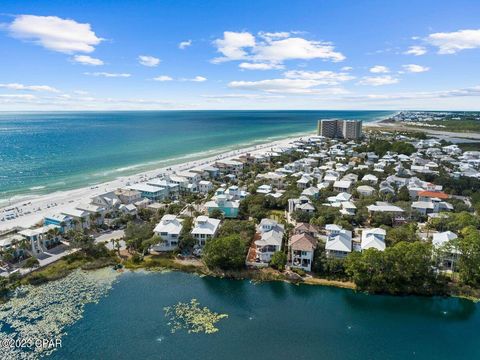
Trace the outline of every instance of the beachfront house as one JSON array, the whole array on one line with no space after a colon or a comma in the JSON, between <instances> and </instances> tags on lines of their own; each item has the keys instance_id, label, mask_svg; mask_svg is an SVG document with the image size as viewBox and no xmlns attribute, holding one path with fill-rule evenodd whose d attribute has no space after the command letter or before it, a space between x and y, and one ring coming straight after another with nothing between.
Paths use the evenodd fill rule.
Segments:
<instances>
[{"instance_id":1,"label":"beachfront house","mask_svg":"<svg viewBox=\"0 0 480 360\"><path fill-rule=\"evenodd\" d=\"M129 185L128 189L140 192L142 198L146 198L150 200L155 201L162 200L166 198L168 194L168 190L166 188L152 185L144 183L137 183L139 184Z\"/></svg>"},{"instance_id":2,"label":"beachfront house","mask_svg":"<svg viewBox=\"0 0 480 360\"><path fill-rule=\"evenodd\" d=\"M203 215L197 217L194 221L194 225L191 233L197 242L197 246L203 247L208 240L216 236L220 224L220 220L212 218Z\"/></svg>"},{"instance_id":3,"label":"beachfront house","mask_svg":"<svg viewBox=\"0 0 480 360\"><path fill-rule=\"evenodd\" d=\"M68 209L61 212L62 215L65 215L71 218L75 228L80 230L82 229L86 229L90 228L90 213L87 211L81 209L75 208L71 209Z\"/></svg>"},{"instance_id":4,"label":"beachfront house","mask_svg":"<svg viewBox=\"0 0 480 360\"><path fill-rule=\"evenodd\" d=\"M317 245L317 240L313 237L305 233L301 234L293 235L290 239L289 243L290 253L290 266L293 268L297 268L301 269L305 271L311 271L311 267L313 260L314 251Z\"/></svg>"},{"instance_id":5,"label":"beachfront house","mask_svg":"<svg viewBox=\"0 0 480 360\"><path fill-rule=\"evenodd\" d=\"M6 261L7 255L5 254L11 254L11 260L15 260L24 255L25 251L22 245L25 241L24 237L19 234L12 232L8 233L0 236L0 260Z\"/></svg>"},{"instance_id":6,"label":"beachfront house","mask_svg":"<svg viewBox=\"0 0 480 360\"><path fill-rule=\"evenodd\" d=\"M63 214L57 213L59 214L53 214L45 216L43 224L46 226L49 225L53 225L58 227L62 233L64 233L69 230L74 228L73 218L69 215Z\"/></svg>"},{"instance_id":7,"label":"beachfront house","mask_svg":"<svg viewBox=\"0 0 480 360\"><path fill-rule=\"evenodd\" d=\"M32 255L36 256L61 243L60 228L54 225L47 225L38 228L30 229L26 229L18 232L30 245Z\"/></svg>"},{"instance_id":8,"label":"beachfront house","mask_svg":"<svg viewBox=\"0 0 480 360\"><path fill-rule=\"evenodd\" d=\"M141 200L142 196L140 191L133 190L124 188L126 189L116 189L115 194L118 198L122 204L128 205L129 204L133 204Z\"/></svg>"},{"instance_id":9,"label":"beachfront house","mask_svg":"<svg viewBox=\"0 0 480 360\"><path fill-rule=\"evenodd\" d=\"M163 240L158 244L153 246L152 250L159 252L174 251L178 246L179 238L183 225L183 220L174 215L168 214L162 217L160 221L154 229L154 233L159 236Z\"/></svg>"}]
</instances>

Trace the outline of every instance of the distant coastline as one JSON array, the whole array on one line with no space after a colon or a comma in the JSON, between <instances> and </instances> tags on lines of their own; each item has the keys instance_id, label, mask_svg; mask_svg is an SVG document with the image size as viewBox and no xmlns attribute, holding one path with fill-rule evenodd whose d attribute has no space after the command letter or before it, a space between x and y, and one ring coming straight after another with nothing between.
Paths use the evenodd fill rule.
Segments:
<instances>
[{"instance_id":1,"label":"distant coastline","mask_svg":"<svg viewBox=\"0 0 480 360\"><path fill-rule=\"evenodd\" d=\"M388 111L169 111L165 112L145 111L105 112L30 112L0 113L1 136L4 140L0 145L0 152L3 156L3 167L0 171L0 202L29 200L48 193L71 190L87 186L95 186L117 178L215 155L230 151L292 137L305 135L315 131L317 119L334 117L360 119L367 123L393 116L394 112Z\"/></svg>"}]
</instances>

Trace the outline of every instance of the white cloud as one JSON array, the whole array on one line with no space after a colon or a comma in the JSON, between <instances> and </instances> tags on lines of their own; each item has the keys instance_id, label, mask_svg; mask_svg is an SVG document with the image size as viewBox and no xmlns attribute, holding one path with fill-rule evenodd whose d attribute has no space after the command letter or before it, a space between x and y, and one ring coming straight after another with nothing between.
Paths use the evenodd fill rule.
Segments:
<instances>
[{"instance_id":1,"label":"white cloud","mask_svg":"<svg viewBox=\"0 0 480 360\"><path fill-rule=\"evenodd\" d=\"M346 59L344 55L334 50L334 46L330 42L313 41L298 37L290 37L289 33L261 33L260 37L260 41L256 41L255 36L248 32L232 32L228 31L224 33L223 38L215 40L214 44L223 56L213 59L214 64L227 61L242 60L264 63L280 64L287 60L291 60L295 59L299 60L320 59L336 62ZM270 36L265 35L270 34Z\"/></svg>"},{"instance_id":2,"label":"white cloud","mask_svg":"<svg viewBox=\"0 0 480 360\"><path fill-rule=\"evenodd\" d=\"M398 79L393 77L389 75L383 75L385 76L367 77L363 77L359 84L363 85L378 86L393 84L397 83L400 81Z\"/></svg>"},{"instance_id":3,"label":"white cloud","mask_svg":"<svg viewBox=\"0 0 480 360\"><path fill-rule=\"evenodd\" d=\"M151 67L155 67L159 65L160 61L160 59L152 56L144 55L140 55L138 58L139 63L144 66Z\"/></svg>"},{"instance_id":4,"label":"white cloud","mask_svg":"<svg viewBox=\"0 0 480 360\"><path fill-rule=\"evenodd\" d=\"M290 32L259 32L258 35L263 38L267 40L278 39L286 38L290 37Z\"/></svg>"},{"instance_id":5,"label":"white cloud","mask_svg":"<svg viewBox=\"0 0 480 360\"><path fill-rule=\"evenodd\" d=\"M334 51L334 47L331 43L315 41L312 41L296 37L298 38L288 38L274 41L270 41L265 44L257 46L254 50L254 58L261 61L282 62L286 60L299 59L305 60L314 59L322 59L336 62L345 60L345 56L343 54Z\"/></svg>"},{"instance_id":6,"label":"white cloud","mask_svg":"<svg viewBox=\"0 0 480 360\"><path fill-rule=\"evenodd\" d=\"M183 50L192 45L192 40L186 40L188 41L183 41L179 43L178 47Z\"/></svg>"},{"instance_id":7,"label":"white cloud","mask_svg":"<svg viewBox=\"0 0 480 360\"><path fill-rule=\"evenodd\" d=\"M38 98L34 95L30 94L0 94L0 99L15 100L32 100Z\"/></svg>"},{"instance_id":8,"label":"white cloud","mask_svg":"<svg viewBox=\"0 0 480 360\"><path fill-rule=\"evenodd\" d=\"M174 79L171 77L166 75L163 75L153 78L153 80L163 82L167 81L171 81Z\"/></svg>"},{"instance_id":9,"label":"white cloud","mask_svg":"<svg viewBox=\"0 0 480 360\"><path fill-rule=\"evenodd\" d=\"M402 66L405 70L406 71L412 73L419 73L428 71L431 69L428 67L415 64L408 64L406 65L402 65Z\"/></svg>"},{"instance_id":10,"label":"white cloud","mask_svg":"<svg viewBox=\"0 0 480 360\"><path fill-rule=\"evenodd\" d=\"M99 77L118 78L127 78L131 76L131 74L127 73L118 73L100 72L93 72L95 73L86 72L85 75L87 75Z\"/></svg>"},{"instance_id":11,"label":"white cloud","mask_svg":"<svg viewBox=\"0 0 480 360\"><path fill-rule=\"evenodd\" d=\"M244 62L239 64L240 69L253 70L266 70L279 69L283 69L284 67L283 65L271 63L252 63Z\"/></svg>"},{"instance_id":12,"label":"white cloud","mask_svg":"<svg viewBox=\"0 0 480 360\"><path fill-rule=\"evenodd\" d=\"M184 81L201 82L203 82L207 80L208 79L202 76L195 76L194 78L186 79L181 79Z\"/></svg>"},{"instance_id":13,"label":"white cloud","mask_svg":"<svg viewBox=\"0 0 480 360\"><path fill-rule=\"evenodd\" d=\"M404 54L409 55L419 56L423 55L427 53L427 49L425 47L421 46L410 46L404 53Z\"/></svg>"},{"instance_id":14,"label":"white cloud","mask_svg":"<svg viewBox=\"0 0 480 360\"><path fill-rule=\"evenodd\" d=\"M104 65L104 63L102 60L88 56L89 55L76 55L71 59L75 62L85 65L97 66Z\"/></svg>"},{"instance_id":15,"label":"white cloud","mask_svg":"<svg viewBox=\"0 0 480 360\"><path fill-rule=\"evenodd\" d=\"M349 71L353 70L353 67L349 66L345 66L340 69L343 71Z\"/></svg>"},{"instance_id":16,"label":"white cloud","mask_svg":"<svg viewBox=\"0 0 480 360\"><path fill-rule=\"evenodd\" d=\"M344 72L322 71L310 71L292 70L284 73L285 78L294 79L315 80L317 83L317 85L337 85L342 82L348 81L354 79L355 77L349 74Z\"/></svg>"},{"instance_id":17,"label":"white cloud","mask_svg":"<svg viewBox=\"0 0 480 360\"><path fill-rule=\"evenodd\" d=\"M397 93L389 94L375 94L359 95L345 96L344 99L359 100L406 100L429 99L441 99L445 98L468 97L480 97L480 86L473 86L475 87L456 89L442 91L420 92Z\"/></svg>"},{"instance_id":18,"label":"white cloud","mask_svg":"<svg viewBox=\"0 0 480 360\"><path fill-rule=\"evenodd\" d=\"M98 37L92 30L90 24L86 23L79 23L73 20L68 19L64 19L54 16L18 15L13 22L7 25L7 29L12 37L33 42L47 49L59 52L68 53L82 52L87 53L93 52L95 48L103 39Z\"/></svg>"},{"instance_id":19,"label":"white cloud","mask_svg":"<svg viewBox=\"0 0 480 360\"><path fill-rule=\"evenodd\" d=\"M337 88L330 88L320 89L315 88L323 83L321 81L304 79L294 79L280 78L278 79L269 79L257 81L233 81L228 84L230 88L246 90L258 90L270 93L301 94L335 94L346 93L345 89Z\"/></svg>"},{"instance_id":20,"label":"white cloud","mask_svg":"<svg viewBox=\"0 0 480 360\"><path fill-rule=\"evenodd\" d=\"M30 91L49 92L57 93L60 91L59 90L50 86L46 85L27 85L16 83L9 83L7 84L0 84L0 88L5 88L11 90L25 90Z\"/></svg>"},{"instance_id":21,"label":"white cloud","mask_svg":"<svg viewBox=\"0 0 480 360\"><path fill-rule=\"evenodd\" d=\"M466 49L472 49L480 47L480 29L475 30L460 30L455 32L445 33L434 33L429 35L425 40L430 44L434 46L438 47L438 54L453 54Z\"/></svg>"},{"instance_id":22,"label":"white cloud","mask_svg":"<svg viewBox=\"0 0 480 360\"><path fill-rule=\"evenodd\" d=\"M390 71L388 67L380 65L376 65L372 67L368 70L372 73L388 73Z\"/></svg>"},{"instance_id":23,"label":"white cloud","mask_svg":"<svg viewBox=\"0 0 480 360\"><path fill-rule=\"evenodd\" d=\"M255 37L251 34L247 32L235 32L225 31L223 39L216 39L213 44L217 47L217 51L221 53L224 57L214 59L213 62L217 63L225 61L246 59L249 56L245 50L247 48L251 48L255 46Z\"/></svg>"},{"instance_id":24,"label":"white cloud","mask_svg":"<svg viewBox=\"0 0 480 360\"><path fill-rule=\"evenodd\" d=\"M285 96L279 95L274 95L252 94L240 94L234 93L236 94L230 94L208 95L202 95L202 97L212 99L241 99L260 100L265 100L276 99L285 98Z\"/></svg>"}]
</instances>

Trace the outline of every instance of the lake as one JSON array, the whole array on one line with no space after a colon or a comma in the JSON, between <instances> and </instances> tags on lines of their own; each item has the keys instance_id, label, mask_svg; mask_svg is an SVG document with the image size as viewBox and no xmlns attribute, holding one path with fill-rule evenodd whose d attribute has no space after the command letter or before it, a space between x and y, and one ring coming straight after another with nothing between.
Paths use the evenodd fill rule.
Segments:
<instances>
[{"instance_id":1,"label":"lake","mask_svg":"<svg viewBox=\"0 0 480 360\"><path fill-rule=\"evenodd\" d=\"M480 317L477 304L463 299L445 298L372 296L345 289L318 286L296 285L280 282L253 283L247 280L231 280L200 276L178 272L158 273L139 272L122 274L108 294L96 304L87 304L82 319L67 328L68 335L63 338L62 348L51 355L51 359L243 359L251 358L280 359L480 359L479 335ZM213 334L190 334L182 329L172 334L163 309L179 302L187 302L194 298L214 312L229 314L217 323L219 331Z\"/></svg>"}]
</instances>

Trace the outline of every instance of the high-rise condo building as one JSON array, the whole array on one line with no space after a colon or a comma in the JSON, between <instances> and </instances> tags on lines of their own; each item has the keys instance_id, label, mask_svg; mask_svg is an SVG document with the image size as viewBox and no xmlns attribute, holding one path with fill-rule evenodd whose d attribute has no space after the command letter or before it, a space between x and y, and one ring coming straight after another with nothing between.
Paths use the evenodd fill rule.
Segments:
<instances>
[{"instance_id":1,"label":"high-rise condo building","mask_svg":"<svg viewBox=\"0 0 480 360\"><path fill-rule=\"evenodd\" d=\"M318 135L330 138L358 139L362 137L362 120L346 120L328 119L323 120L318 120Z\"/></svg>"}]
</instances>

